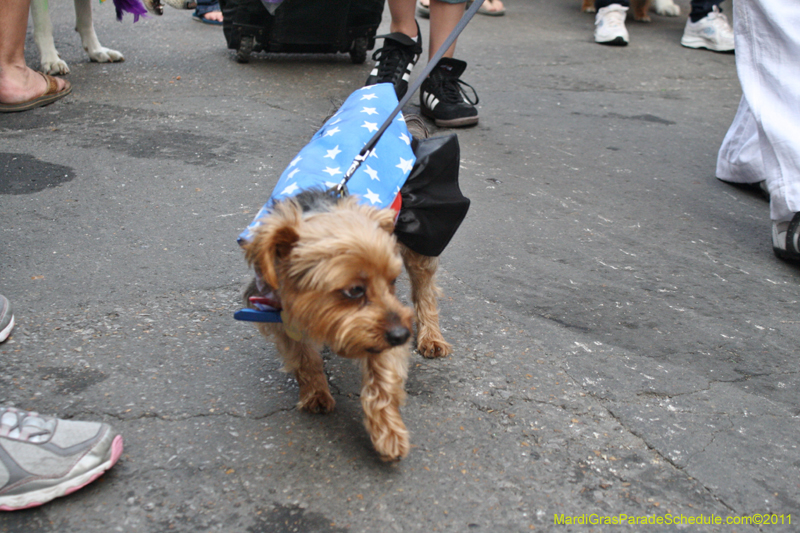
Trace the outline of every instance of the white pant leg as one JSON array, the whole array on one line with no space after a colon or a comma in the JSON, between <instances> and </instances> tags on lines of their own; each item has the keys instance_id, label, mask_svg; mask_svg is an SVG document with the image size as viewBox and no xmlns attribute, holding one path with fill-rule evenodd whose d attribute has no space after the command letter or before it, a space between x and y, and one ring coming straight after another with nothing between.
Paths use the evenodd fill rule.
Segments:
<instances>
[{"instance_id":1,"label":"white pant leg","mask_svg":"<svg viewBox=\"0 0 800 533\"><path fill-rule=\"evenodd\" d=\"M727 182L740 183L756 183L765 179L765 171L759 141L758 129L754 115L750 109L746 99L742 97L736 114L719 151L716 172L716 177Z\"/></svg>"},{"instance_id":2,"label":"white pant leg","mask_svg":"<svg viewBox=\"0 0 800 533\"><path fill-rule=\"evenodd\" d=\"M734 156L727 166L723 164L722 172L731 172L730 181L754 182L752 172L760 170L762 179L766 179L771 198L771 219L784 221L800 209L800 2L781 0L746 0L734 2L734 28L736 43L736 64L746 109L740 108L723 145L719 158ZM756 144L759 148L761 163L752 153ZM738 134L745 137L729 141L728 137ZM751 123L755 124L755 134Z\"/></svg>"}]
</instances>

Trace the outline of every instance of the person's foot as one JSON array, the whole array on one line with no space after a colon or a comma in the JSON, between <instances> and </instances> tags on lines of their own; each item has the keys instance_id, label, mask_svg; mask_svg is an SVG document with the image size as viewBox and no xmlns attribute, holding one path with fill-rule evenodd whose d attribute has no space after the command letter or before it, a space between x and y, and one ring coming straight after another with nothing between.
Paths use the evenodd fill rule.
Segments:
<instances>
[{"instance_id":1,"label":"person's foot","mask_svg":"<svg viewBox=\"0 0 800 533\"><path fill-rule=\"evenodd\" d=\"M612 4L597 11L595 22L594 41L600 44L619 46L626 46L629 41L629 35L625 25L626 13L629 7L624 7L619 4Z\"/></svg>"},{"instance_id":2,"label":"person's foot","mask_svg":"<svg viewBox=\"0 0 800 533\"><path fill-rule=\"evenodd\" d=\"M200 13L197 9L192 16L193 20L207 24L216 25L223 25L223 16L222 12L218 9L215 10L202 13Z\"/></svg>"},{"instance_id":3,"label":"person's foot","mask_svg":"<svg viewBox=\"0 0 800 533\"><path fill-rule=\"evenodd\" d=\"M430 16L430 0L418 0L417 3L416 14L422 18L428 19Z\"/></svg>"},{"instance_id":4,"label":"person's foot","mask_svg":"<svg viewBox=\"0 0 800 533\"><path fill-rule=\"evenodd\" d=\"M0 407L0 493L0 510L9 511L39 506L53 499L70 493L88 484L114 465L121 455L123 448L123 438L108 425L103 423L64 420L6 407Z\"/></svg>"},{"instance_id":5,"label":"person's foot","mask_svg":"<svg viewBox=\"0 0 800 533\"><path fill-rule=\"evenodd\" d=\"M713 6L713 11L701 19L696 22L692 22L690 17L687 21L681 41L682 46L695 49L703 48L717 52L723 52L728 53L734 51L734 33L725 15L720 12L718 6Z\"/></svg>"},{"instance_id":6,"label":"person's foot","mask_svg":"<svg viewBox=\"0 0 800 533\"><path fill-rule=\"evenodd\" d=\"M71 86L69 82L60 78L49 76L33 70L25 66L24 68L10 67L0 71L0 112L22 111L49 104L65 96L71 92Z\"/></svg>"},{"instance_id":7,"label":"person's foot","mask_svg":"<svg viewBox=\"0 0 800 533\"><path fill-rule=\"evenodd\" d=\"M800 212L794 214L793 219L779 222L773 220L772 227L772 234L773 250L776 256L780 258L788 261L800 263Z\"/></svg>"},{"instance_id":8,"label":"person's foot","mask_svg":"<svg viewBox=\"0 0 800 533\"><path fill-rule=\"evenodd\" d=\"M420 93L420 105L422 114L434 120L436 125L442 127L463 127L478 124L478 111L475 106L480 102L474 88L459 79L467 67L466 62L446 57L441 59L428 77L422 83ZM464 90L463 85L472 90L474 101L469 98Z\"/></svg>"},{"instance_id":9,"label":"person's foot","mask_svg":"<svg viewBox=\"0 0 800 533\"><path fill-rule=\"evenodd\" d=\"M385 39L383 47L375 51L372 57L377 62L367 79L365 85L373 85L379 83L390 83L394 85L398 100L402 98L407 91L411 72L422 52L422 38L417 24L417 35L416 40L402 33L392 33L381 36Z\"/></svg>"},{"instance_id":10,"label":"person's foot","mask_svg":"<svg viewBox=\"0 0 800 533\"><path fill-rule=\"evenodd\" d=\"M484 0L483 5L478 9L478 13L485 15L492 16L501 16L505 14L506 10L501 0Z\"/></svg>"},{"instance_id":11,"label":"person's foot","mask_svg":"<svg viewBox=\"0 0 800 533\"><path fill-rule=\"evenodd\" d=\"M12 308L10 302L2 295L0 295L0 343L4 342L10 334L14 326L14 317Z\"/></svg>"}]
</instances>

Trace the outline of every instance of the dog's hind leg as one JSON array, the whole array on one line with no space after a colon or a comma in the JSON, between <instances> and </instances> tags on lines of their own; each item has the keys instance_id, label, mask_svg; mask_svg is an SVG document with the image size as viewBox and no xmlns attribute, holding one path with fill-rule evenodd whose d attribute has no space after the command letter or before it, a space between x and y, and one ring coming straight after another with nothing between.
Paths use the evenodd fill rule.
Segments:
<instances>
[{"instance_id":1,"label":"dog's hind leg","mask_svg":"<svg viewBox=\"0 0 800 533\"><path fill-rule=\"evenodd\" d=\"M385 461L397 460L407 456L410 449L409 435L400 413L400 408L405 402L405 383L407 376L408 357L409 353L405 346L398 346L383 353L360 360L362 371L362 380L361 401L365 416L364 422L374 447Z\"/></svg>"},{"instance_id":2,"label":"dog's hind leg","mask_svg":"<svg viewBox=\"0 0 800 533\"><path fill-rule=\"evenodd\" d=\"M60 58L54 44L53 33L53 29L47 0L31 0L30 8L33 25L34 40L40 53L40 63L41 71L49 75L69 74L69 69L67 63Z\"/></svg>"},{"instance_id":3,"label":"dog's hind leg","mask_svg":"<svg viewBox=\"0 0 800 533\"><path fill-rule=\"evenodd\" d=\"M401 245L401 254L410 279L412 291L412 299L416 313L417 331L417 348L421 355L428 358L442 357L451 353L451 345L445 341L440 331L437 298L442 294L435 282L435 274L438 267L438 258L421 255Z\"/></svg>"},{"instance_id":4,"label":"dog's hind leg","mask_svg":"<svg viewBox=\"0 0 800 533\"><path fill-rule=\"evenodd\" d=\"M103 47L100 43L96 35L93 24L91 0L74 0L76 15L76 30L80 35L83 47L89 56L90 60L101 63L112 62L119 62L124 61L123 55L118 51Z\"/></svg>"}]
</instances>

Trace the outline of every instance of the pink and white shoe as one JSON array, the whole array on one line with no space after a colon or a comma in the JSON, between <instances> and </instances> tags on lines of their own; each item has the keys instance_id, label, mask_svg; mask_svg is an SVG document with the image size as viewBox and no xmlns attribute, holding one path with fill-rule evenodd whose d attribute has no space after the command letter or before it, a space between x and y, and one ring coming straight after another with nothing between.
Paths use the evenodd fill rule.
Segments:
<instances>
[{"instance_id":1,"label":"pink and white shoe","mask_svg":"<svg viewBox=\"0 0 800 533\"><path fill-rule=\"evenodd\" d=\"M123 451L123 437L105 423L64 420L6 407L0 407L0 484L0 510L9 511L39 506L55 498L69 494L92 482L117 462Z\"/></svg>"}]
</instances>

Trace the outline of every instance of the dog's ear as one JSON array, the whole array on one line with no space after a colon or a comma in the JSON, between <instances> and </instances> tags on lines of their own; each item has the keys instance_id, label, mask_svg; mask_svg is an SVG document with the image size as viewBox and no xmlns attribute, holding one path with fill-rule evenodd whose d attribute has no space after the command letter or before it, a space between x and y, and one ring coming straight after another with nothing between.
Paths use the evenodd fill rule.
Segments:
<instances>
[{"instance_id":1,"label":"dog's ear","mask_svg":"<svg viewBox=\"0 0 800 533\"><path fill-rule=\"evenodd\" d=\"M371 210L372 214L371 218L375 219L378 223L380 228L391 234L395 229L396 212L391 209L387 208L378 210L374 209Z\"/></svg>"},{"instance_id":2,"label":"dog's ear","mask_svg":"<svg viewBox=\"0 0 800 533\"><path fill-rule=\"evenodd\" d=\"M245 255L247 262L258 270L263 280L272 288L278 288L278 279L276 269L276 263L288 256L299 239L298 226L301 220L299 209L293 205L279 205L260 227L256 229L252 238L244 247Z\"/></svg>"}]
</instances>

